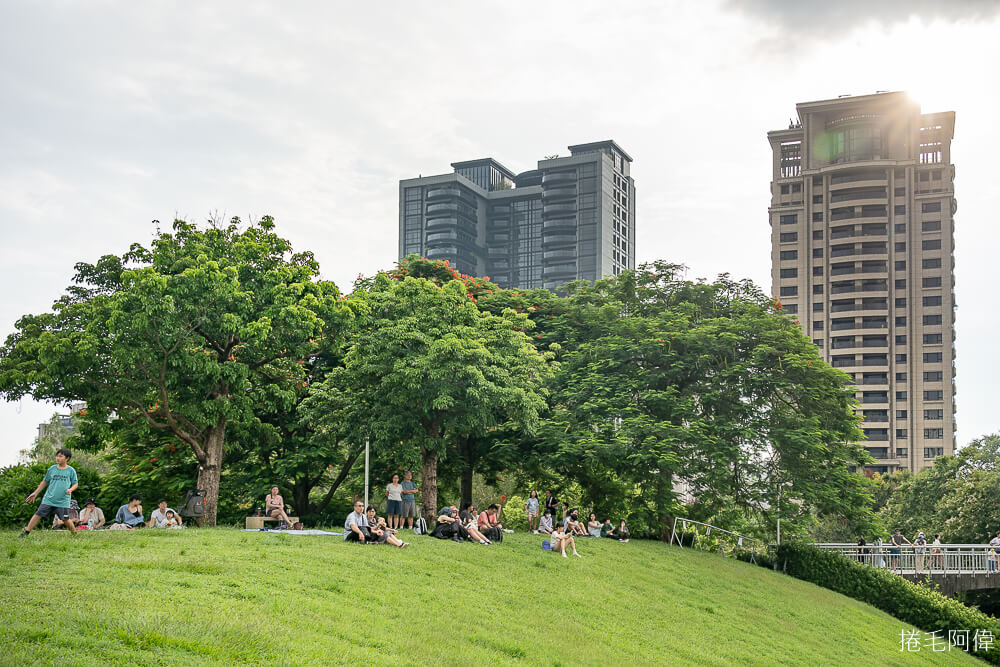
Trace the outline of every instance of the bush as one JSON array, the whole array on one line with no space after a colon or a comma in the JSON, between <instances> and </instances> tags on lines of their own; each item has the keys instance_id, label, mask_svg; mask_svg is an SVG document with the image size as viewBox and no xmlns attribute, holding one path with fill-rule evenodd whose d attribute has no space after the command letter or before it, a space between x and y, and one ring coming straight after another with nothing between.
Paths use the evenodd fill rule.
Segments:
<instances>
[{"instance_id":1,"label":"bush","mask_svg":"<svg viewBox=\"0 0 1000 667\"><path fill-rule=\"evenodd\" d=\"M839 553L826 551L810 545L798 543L786 543L778 546L777 559L787 574L838 592L876 607L901 620L925 631L942 631L946 637L949 630L969 631L971 637L979 629L991 631L994 636L1000 636L1000 621L979 611L924 587L914 584L887 570L875 568L855 562ZM1000 651L973 651L969 651L992 664L1000 664Z\"/></svg>"},{"instance_id":2,"label":"bush","mask_svg":"<svg viewBox=\"0 0 1000 667\"><path fill-rule=\"evenodd\" d=\"M36 489L51 463L36 463L27 465L16 465L0 469L0 527L11 528L24 527L39 505L43 494L32 504L25 503L25 498ZM79 468L75 467L78 477L79 488L72 494L82 508L86 498L98 495L101 489L101 479L97 473L87 468ZM47 522L43 521L40 527L51 526L51 519Z\"/></svg>"}]
</instances>

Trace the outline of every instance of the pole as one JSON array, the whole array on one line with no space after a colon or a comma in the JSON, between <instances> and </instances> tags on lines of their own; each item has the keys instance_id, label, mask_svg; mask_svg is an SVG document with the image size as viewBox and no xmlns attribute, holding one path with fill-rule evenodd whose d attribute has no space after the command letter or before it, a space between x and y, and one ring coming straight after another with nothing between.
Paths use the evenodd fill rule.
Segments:
<instances>
[{"instance_id":1,"label":"pole","mask_svg":"<svg viewBox=\"0 0 1000 667\"><path fill-rule=\"evenodd\" d=\"M365 447L365 473L364 496L365 508L367 509L369 502L369 440L366 438Z\"/></svg>"},{"instance_id":2,"label":"pole","mask_svg":"<svg viewBox=\"0 0 1000 667\"><path fill-rule=\"evenodd\" d=\"M777 544L780 546L781 535L780 530L780 510L781 492L781 488L779 485L778 494L778 498L777 529Z\"/></svg>"}]
</instances>

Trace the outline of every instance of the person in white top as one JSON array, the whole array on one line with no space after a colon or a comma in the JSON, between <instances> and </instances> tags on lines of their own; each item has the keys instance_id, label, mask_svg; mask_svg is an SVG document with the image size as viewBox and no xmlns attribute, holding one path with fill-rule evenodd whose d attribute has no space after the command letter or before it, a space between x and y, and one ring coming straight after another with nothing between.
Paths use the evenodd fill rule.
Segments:
<instances>
[{"instance_id":1,"label":"person in white top","mask_svg":"<svg viewBox=\"0 0 1000 667\"><path fill-rule=\"evenodd\" d=\"M388 527L392 529L398 529L402 527L402 496L403 488L400 482L400 476L397 474L392 474L391 481L386 488L386 494L387 498L386 511Z\"/></svg>"},{"instance_id":2,"label":"person in white top","mask_svg":"<svg viewBox=\"0 0 1000 667\"><path fill-rule=\"evenodd\" d=\"M1000 550L1000 532L997 532L996 537L990 540L989 544L991 548L988 551L988 568L991 573L997 571L997 562L998 550Z\"/></svg>"},{"instance_id":3,"label":"person in white top","mask_svg":"<svg viewBox=\"0 0 1000 667\"><path fill-rule=\"evenodd\" d=\"M162 528L166 528L168 524L167 511L172 512L176 518L177 525L181 525L181 520L174 510L168 508L166 499L159 500L157 509L152 512L151 517L147 525L149 527Z\"/></svg>"}]
</instances>

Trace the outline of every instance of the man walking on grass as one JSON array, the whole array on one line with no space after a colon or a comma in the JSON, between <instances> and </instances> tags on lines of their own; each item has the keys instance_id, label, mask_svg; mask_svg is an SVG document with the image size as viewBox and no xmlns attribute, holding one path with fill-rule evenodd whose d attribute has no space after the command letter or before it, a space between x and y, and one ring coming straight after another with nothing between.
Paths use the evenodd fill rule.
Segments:
<instances>
[{"instance_id":1,"label":"man walking on grass","mask_svg":"<svg viewBox=\"0 0 1000 667\"><path fill-rule=\"evenodd\" d=\"M76 470L67 464L72 455L70 449L60 448L55 454L56 464L50 467L36 489L26 498L25 503L33 503L40 492L48 486L48 489L43 497L40 505L19 537L26 538L40 521L54 513L57 518L75 535L75 526L69 515L72 492L78 488L78 479Z\"/></svg>"}]
</instances>

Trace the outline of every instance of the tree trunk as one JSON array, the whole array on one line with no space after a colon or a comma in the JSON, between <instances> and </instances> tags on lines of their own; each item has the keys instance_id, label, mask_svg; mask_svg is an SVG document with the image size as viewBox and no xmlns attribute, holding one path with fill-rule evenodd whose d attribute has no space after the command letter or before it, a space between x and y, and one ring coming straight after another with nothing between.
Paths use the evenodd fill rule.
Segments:
<instances>
[{"instance_id":1,"label":"tree trunk","mask_svg":"<svg viewBox=\"0 0 1000 667\"><path fill-rule=\"evenodd\" d=\"M422 477L420 486L422 501L421 514L430 525L436 517L437 509L437 475L438 453L422 448Z\"/></svg>"},{"instance_id":2,"label":"tree trunk","mask_svg":"<svg viewBox=\"0 0 1000 667\"><path fill-rule=\"evenodd\" d=\"M307 477L296 481L292 486L293 504L293 509L296 515L300 518L309 513L309 497L312 487Z\"/></svg>"},{"instance_id":3,"label":"tree trunk","mask_svg":"<svg viewBox=\"0 0 1000 667\"><path fill-rule=\"evenodd\" d=\"M460 443L460 449L462 456L462 466L460 483L461 491L461 505L463 508L472 502L472 493L474 466L470 438L465 438Z\"/></svg>"},{"instance_id":4,"label":"tree trunk","mask_svg":"<svg viewBox=\"0 0 1000 667\"><path fill-rule=\"evenodd\" d=\"M205 492L204 501L204 514L200 525L211 526L216 526L221 472L223 459L226 428L226 417L219 417L218 423L207 430L204 446L205 460L200 462L197 483L198 489Z\"/></svg>"}]
</instances>

